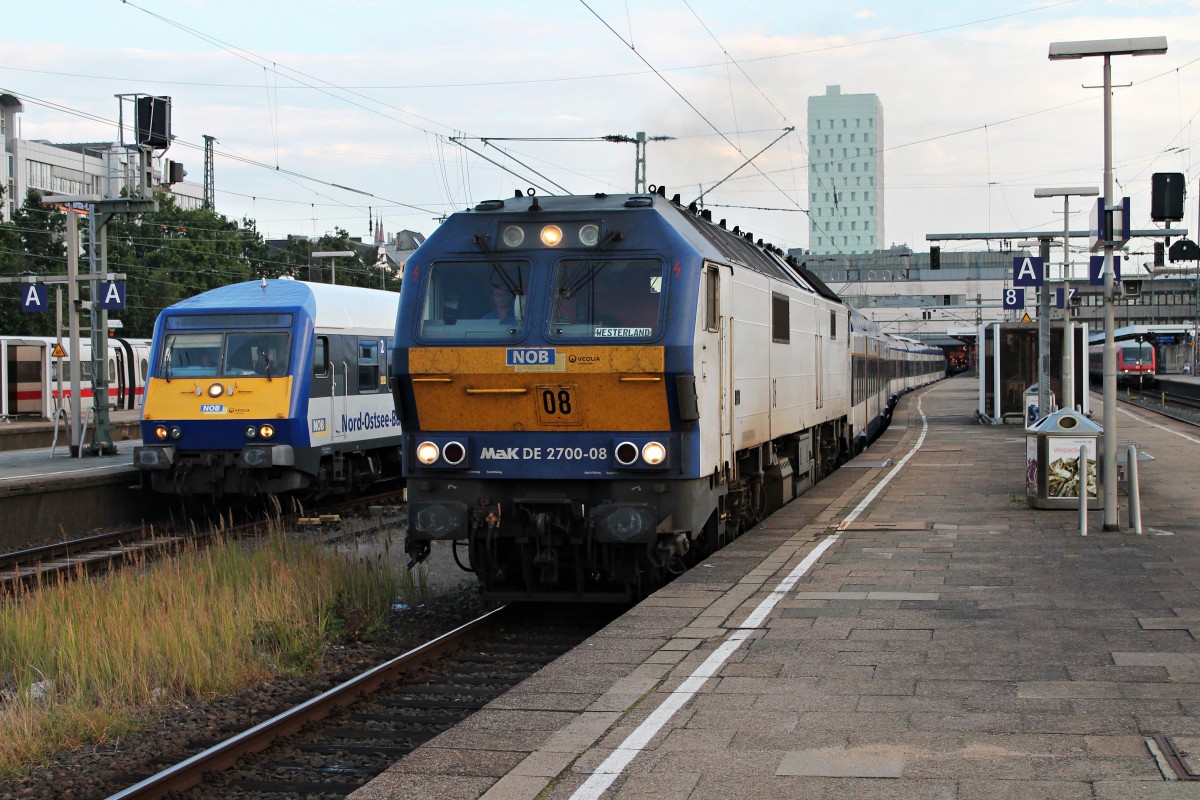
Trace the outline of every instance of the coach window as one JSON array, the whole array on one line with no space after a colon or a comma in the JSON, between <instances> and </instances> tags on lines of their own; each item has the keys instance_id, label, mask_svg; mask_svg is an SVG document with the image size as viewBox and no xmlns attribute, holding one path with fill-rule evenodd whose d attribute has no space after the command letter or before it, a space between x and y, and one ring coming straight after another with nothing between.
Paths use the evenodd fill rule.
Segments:
<instances>
[{"instance_id":1,"label":"coach window","mask_svg":"<svg viewBox=\"0 0 1200 800\"><path fill-rule=\"evenodd\" d=\"M705 286L705 329L709 331L717 331L719 327L719 269L714 266L708 266L705 272L706 277Z\"/></svg>"},{"instance_id":2,"label":"coach window","mask_svg":"<svg viewBox=\"0 0 1200 800\"><path fill-rule=\"evenodd\" d=\"M314 377L328 377L329 373L329 341L327 336L319 336L314 339L313 364L313 373Z\"/></svg>"},{"instance_id":3,"label":"coach window","mask_svg":"<svg viewBox=\"0 0 1200 800\"><path fill-rule=\"evenodd\" d=\"M378 393L380 384L380 368L379 361L380 349L378 340L367 340L363 339L358 341L358 357L359 393Z\"/></svg>"},{"instance_id":4,"label":"coach window","mask_svg":"<svg viewBox=\"0 0 1200 800\"><path fill-rule=\"evenodd\" d=\"M790 306L788 297L782 294L772 293L772 317L771 321L772 341L776 343L790 343Z\"/></svg>"},{"instance_id":5,"label":"coach window","mask_svg":"<svg viewBox=\"0 0 1200 800\"><path fill-rule=\"evenodd\" d=\"M830 339L835 340L837 336L837 315L835 311L830 311Z\"/></svg>"}]
</instances>

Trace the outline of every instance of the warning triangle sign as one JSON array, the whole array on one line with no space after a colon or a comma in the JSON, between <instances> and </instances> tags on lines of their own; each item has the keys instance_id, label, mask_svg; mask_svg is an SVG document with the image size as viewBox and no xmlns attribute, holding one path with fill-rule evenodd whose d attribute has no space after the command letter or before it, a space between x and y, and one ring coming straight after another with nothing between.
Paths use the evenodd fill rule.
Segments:
<instances>
[{"instance_id":1,"label":"warning triangle sign","mask_svg":"<svg viewBox=\"0 0 1200 800\"><path fill-rule=\"evenodd\" d=\"M1021 320L1022 323L1029 323L1033 321L1027 312L1023 316Z\"/></svg>"},{"instance_id":2,"label":"warning triangle sign","mask_svg":"<svg viewBox=\"0 0 1200 800\"><path fill-rule=\"evenodd\" d=\"M51 355L54 358L65 358L66 354L64 349L60 343L55 343Z\"/></svg>"}]
</instances>

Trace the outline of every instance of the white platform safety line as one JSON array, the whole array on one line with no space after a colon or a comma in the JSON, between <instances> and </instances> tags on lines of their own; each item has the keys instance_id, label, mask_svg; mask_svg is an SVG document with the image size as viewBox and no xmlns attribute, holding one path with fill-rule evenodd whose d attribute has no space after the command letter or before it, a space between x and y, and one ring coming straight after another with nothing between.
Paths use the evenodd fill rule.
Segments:
<instances>
[{"instance_id":1,"label":"white platform safety line","mask_svg":"<svg viewBox=\"0 0 1200 800\"><path fill-rule=\"evenodd\" d=\"M1160 424L1151 421L1124 408L1119 408L1121 412L1142 423L1149 426L1166 432L1179 437L1194 444L1200 444L1200 439L1198 439Z\"/></svg>"},{"instance_id":2,"label":"white platform safety line","mask_svg":"<svg viewBox=\"0 0 1200 800\"><path fill-rule=\"evenodd\" d=\"M591 775L571 796L570 800L598 800L634 759L671 719L703 686L765 621L770 612L793 589L795 585L840 538L840 532L861 515L921 447L928 433L928 421L922 409L922 397L918 397L917 409L922 421L921 433L911 449L852 511L838 525L838 531L820 542L770 593L740 625L733 629L726 640L677 688L595 769Z\"/></svg>"}]
</instances>

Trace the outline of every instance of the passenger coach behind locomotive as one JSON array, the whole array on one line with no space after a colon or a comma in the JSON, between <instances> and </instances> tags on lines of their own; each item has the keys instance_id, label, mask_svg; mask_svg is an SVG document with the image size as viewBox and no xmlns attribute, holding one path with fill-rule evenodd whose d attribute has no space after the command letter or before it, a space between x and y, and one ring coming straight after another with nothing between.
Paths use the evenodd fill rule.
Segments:
<instances>
[{"instance_id":1,"label":"passenger coach behind locomotive","mask_svg":"<svg viewBox=\"0 0 1200 800\"><path fill-rule=\"evenodd\" d=\"M351 490L388 476L399 476L401 434L387 387L387 359L400 295L377 290L278 279L241 283L206 292L165 309L156 322L151 355L151 367L141 425L144 446L135 449L135 463L153 490L174 495L250 495L298 490L322 492Z\"/></svg>"}]
</instances>

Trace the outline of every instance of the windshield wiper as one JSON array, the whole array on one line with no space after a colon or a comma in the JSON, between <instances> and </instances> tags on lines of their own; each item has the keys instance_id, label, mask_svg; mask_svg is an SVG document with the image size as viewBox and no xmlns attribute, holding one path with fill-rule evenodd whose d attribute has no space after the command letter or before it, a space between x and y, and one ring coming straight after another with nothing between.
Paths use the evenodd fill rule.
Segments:
<instances>
[{"instance_id":1,"label":"windshield wiper","mask_svg":"<svg viewBox=\"0 0 1200 800\"><path fill-rule=\"evenodd\" d=\"M521 271L518 265L517 270L517 281L510 278L496 257L496 251L488 246L488 236L475 235L474 241L489 258L489 265L493 273L499 276L507 290L515 296L525 294L521 282Z\"/></svg>"}]
</instances>

